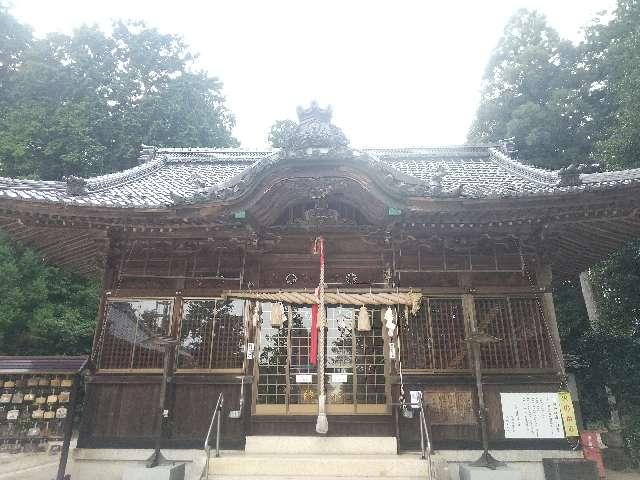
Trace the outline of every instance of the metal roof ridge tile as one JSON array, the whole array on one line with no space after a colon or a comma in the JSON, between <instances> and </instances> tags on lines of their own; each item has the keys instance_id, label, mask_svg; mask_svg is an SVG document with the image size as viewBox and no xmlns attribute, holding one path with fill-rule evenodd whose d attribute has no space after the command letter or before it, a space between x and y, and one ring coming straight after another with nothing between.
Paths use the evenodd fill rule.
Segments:
<instances>
[{"instance_id":1,"label":"metal roof ridge tile","mask_svg":"<svg viewBox=\"0 0 640 480\"><path fill-rule=\"evenodd\" d=\"M605 182L620 182L626 180L640 180L640 168L632 168L634 169L629 169L606 171L594 173L583 174L579 175L582 182L591 184Z\"/></svg>"},{"instance_id":2,"label":"metal roof ridge tile","mask_svg":"<svg viewBox=\"0 0 640 480\"><path fill-rule=\"evenodd\" d=\"M497 144L463 144L459 145L444 145L422 146L392 147L387 148L371 147L358 148L358 150L369 153L370 152L375 152L389 154L401 154L405 153L424 154L433 153L456 154L462 152L481 152L485 151L488 156L488 149L497 147Z\"/></svg>"},{"instance_id":3,"label":"metal roof ridge tile","mask_svg":"<svg viewBox=\"0 0 640 480\"><path fill-rule=\"evenodd\" d=\"M260 148L222 147L170 147L162 148L158 147L156 150L156 154L171 153L244 153L261 154L266 155L280 149L275 148Z\"/></svg>"},{"instance_id":4,"label":"metal roof ridge tile","mask_svg":"<svg viewBox=\"0 0 640 480\"><path fill-rule=\"evenodd\" d=\"M380 151L396 151L411 150L448 149L452 150L461 149L490 148L494 148L498 147L498 143L468 143L464 144L450 144L428 145L416 145L397 147L377 147L371 146L359 147L356 149L363 151L369 151L373 150Z\"/></svg>"},{"instance_id":5,"label":"metal roof ridge tile","mask_svg":"<svg viewBox=\"0 0 640 480\"><path fill-rule=\"evenodd\" d=\"M86 178L88 193L97 192L111 187L123 185L140 178L155 171L164 165L168 159L163 155L158 155L157 157L149 161L125 170L99 176Z\"/></svg>"},{"instance_id":6,"label":"metal roof ridge tile","mask_svg":"<svg viewBox=\"0 0 640 480\"><path fill-rule=\"evenodd\" d=\"M489 148L489 159L498 165L504 168L510 172L525 179L539 184L545 186L556 186L559 180L557 171L543 169L527 165L505 154L497 148Z\"/></svg>"}]
</instances>

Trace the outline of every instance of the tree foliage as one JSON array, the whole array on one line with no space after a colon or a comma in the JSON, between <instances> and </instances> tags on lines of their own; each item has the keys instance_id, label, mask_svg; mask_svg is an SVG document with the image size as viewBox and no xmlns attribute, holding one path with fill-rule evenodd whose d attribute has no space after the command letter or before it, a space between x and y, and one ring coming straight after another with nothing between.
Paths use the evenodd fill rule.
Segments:
<instances>
[{"instance_id":1,"label":"tree foliage","mask_svg":"<svg viewBox=\"0 0 640 480\"><path fill-rule=\"evenodd\" d=\"M556 168L588 154L590 148L589 133L590 122L585 118L580 95L580 83L574 69L577 53L576 47L561 38L555 30L548 25L544 16L536 12L521 10L507 23L503 36L491 57L486 69L481 92L481 103L469 134L471 141L493 141L513 139L520 156L535 165Z\"/></svg>"},{"instance_id":2,"label":"tree foliage","mask_svg":"<svg viewBox=\"0 0 640 480\"><path fill-rule=\"evenodd\" d=\"M46 265L40 257L30 250L13 247L4 239L0 238L0 276L3 280L0 285L0 355L78 354L89 352L96 316L98 292L98 283L67 274L57 268Z\"/></svg>"},{"instance_id":3,"label":"tree foliage","mask_svg":"<svg viewBox=\"0 0 640 480\"><path fill-rule=\"evenodd\" d=\"M640 165L640 96L640 17L640 2L636 0L618 0L618 5L611 20L607 22L598 22L588 28L581 61L584 70L591 74L592 104L601 117L602 135L596 139L595 152L597 157L602 158L613 168L634 168Z\"/></svg>"},{"instance_id":4,"label":"tree foliage","mask_svg":"<svg viewBox=\"0 0 640 480\"><path fill-rule=\"evenodd\" d=\"M277 148L281 148L285 146L289 138L294 131L297 127L297 125L294 121L286 119L288 120L278 120L272 125L269 133L268 140L271 146Z\"/></svg>"},{"instance_id":5,"label":"tree foliage","mask_svg":"<svg viewBox=\"0 0 640 480\"><path fill-rule=\"evenodd\" d=\"M225 105L219 80L193 68L194 56L180 37L162 33L139 22L116 21L108 34L93 26L82 26L71 35L51 34L41 40L31 38L28 28L17 23L5 10L0 10L0 26L8 23L14 33L2 38L0 49L0 85L3 85L0 104L0 175L58 180L67 175L91 176L124 169L135 165L141 144L164 146L235 146L239 143L230 135L234 120ZM5 56L9 66L4 68Z\"/></svg>"},{"instance_id":6,"label":"tree foliage","mask_svg":"<svg viewBox=\"0 0 640 480\"><path fill-rule=\"evenodd\" d=\"M23 54L31 46L32 38L30 29L24 25L20 24L15 18L8 14L6 7L0 4L0 102L7 98L5 89L9 86L6 82L10 75L16 71L22 60Z\"/></svg>"}]
</instances>

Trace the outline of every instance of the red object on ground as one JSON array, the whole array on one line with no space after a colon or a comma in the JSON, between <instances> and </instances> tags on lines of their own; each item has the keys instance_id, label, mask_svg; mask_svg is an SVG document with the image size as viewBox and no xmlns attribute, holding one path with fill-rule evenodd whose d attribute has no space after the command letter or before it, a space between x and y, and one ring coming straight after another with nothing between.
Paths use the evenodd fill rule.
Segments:
<instances>
[{"instance_id":1,"label":"red object on ground","mask_svg":"<svg viewBox=\"0 0 640 480\"><path fill-rule=\"evenodd\" d=\"M312 304L311 308L312 308L311 336L310 355L310 363L315 366L317 365L318 341L318 331L317 327L318 313L318 304Z\"/></svg>"},{"instance_id":2,"label":"red object on ground","mask_svg":"<svg viewBox=\"0 0 640 480\"><path fill-rule=\"evenodd\" d=\"M583 453L584 458L595 462L597 466L600 478L605 478L606 474L597 431L583 431L580 436Z\"/></svg>"}]
</instances>

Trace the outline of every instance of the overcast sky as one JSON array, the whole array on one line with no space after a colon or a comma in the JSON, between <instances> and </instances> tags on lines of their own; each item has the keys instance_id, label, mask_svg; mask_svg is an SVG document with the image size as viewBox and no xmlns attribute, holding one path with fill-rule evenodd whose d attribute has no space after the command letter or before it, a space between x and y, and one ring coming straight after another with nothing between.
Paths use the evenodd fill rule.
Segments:
<instances>
[{"instance_id":1,"label":"overcast sky","mask_svg":"<svg viewBox=\"0 0 640 480\"><path fill-rule=\"evenodd\" d=\"M461 1L401 0L387 1L365 0L172 0L13 0L12 13L22 21L31 25L39 36L52 31L70 32L83 23L108 25L111 19L121 18L140 19L164 32L182 35L200 57L198 66L223 80L228 107L235 115L237 124L234 133L244 148L264 146L270 126L276 119L295 118L295 108L314 99L333 106L335 124L341 127L354 146L396 147L463 143L477 107L481 78L487 61L509 17L520 7L540 10L564 37L579 42L582 28L601 11L615 8L615 0L471 0Z\"/></svg>"}]
</instances>

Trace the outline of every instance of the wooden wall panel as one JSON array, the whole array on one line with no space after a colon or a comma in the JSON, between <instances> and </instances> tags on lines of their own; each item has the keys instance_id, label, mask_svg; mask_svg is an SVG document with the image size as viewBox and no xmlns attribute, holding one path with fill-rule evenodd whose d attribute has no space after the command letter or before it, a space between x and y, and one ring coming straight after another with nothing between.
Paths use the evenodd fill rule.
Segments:
<instances>
[{"instance_id":1,"label":"wooden wall panel","mask_svg":"<svg viewBox=\"0 0 640 480\"><path fill-rule=\"evenodd\" d=\"M145 384L100 384L92 385L93 393L89 399L93 404L85 404L85 411L93 410L91 435L95 438L103 437L118 438L134 437L138 438L153 437L155 420L158 408L159 383L155 385Z\"/></svg>"},{"instance_id":2,"label":"wooden wall panel","mask_svg":"<svg viewBox=\"0 0 640 480\"><path fill-rule=\"evenodd\" d=\"M152 448L154 439L154 429L159 402L160 376L126 375L99 375L91 378L89 382L78 444L82 448ZM222 447L230 449L244 447L244 433L250 417L250 408L245 408L242 419L228 419L229 411L239 408L240 385L235 377L230 376L218 383L209 376L189 377L185 375L176 377L176 382L169 389L169 404L174 415L170 420L163 446L177 448L202 448L213 410L219 394L224 393L225 403L222 428ZM246 398L250 405L251 391L250 385L245 385Z\"/></svg>"},{"instance_id":3,"label":"wooden wall panel","mask_svg":"<svg viewBox=\"0 0 640 480\"><path fill-rule=\"evenodd\" d=\"M431 437L435 449L481 448L480 430L476 419L477 409L477 397L475 385L472 377L450 377L442 376L436 380L430 375L413 375L405 381L404 389L408 397L410 390L422 390L426 401L429 395L451 392L470 392L473 400L474 417L470 418L467 405L463 402L458 403L466 411L448 415L453 419L447 423L442 418L431 425ZM533 380L525 376L496 376L488 377L484 387L490 443L491 449L570 449L570 445L565 439L505 439L504 434L500 396L500 392L555 392L560 388L556 378L551 375L543 376ZM414 418L408 419L398 414L399 445L402 450L418 450L420 446L418 415L416 410ZM395 399L399 393L399 384L393 385ZM431 413L427 410L428 418Z\"/></svg>"},{"instance_id":4,"label":"wooden wall panel","mask_svg":"<svg viewBox=\"0 0 640 480\"><path fill-rule=\"evenodd\" d=\"M207 432L215 405L220 393L224 394L224 402L222 422L222 436L224 448L240 448L244 446L244 441L246 416L250 416L250 407L251 389L249 385L245 385L245 407L242 419L229 419L229 412L239 408L240 394L240 384L204 384L190 383L184 384L178 383L175 388L175 413L171 431L172 440L181 444L192 445L196 448L201 448Z\"/></svg>"}]
</instances>

